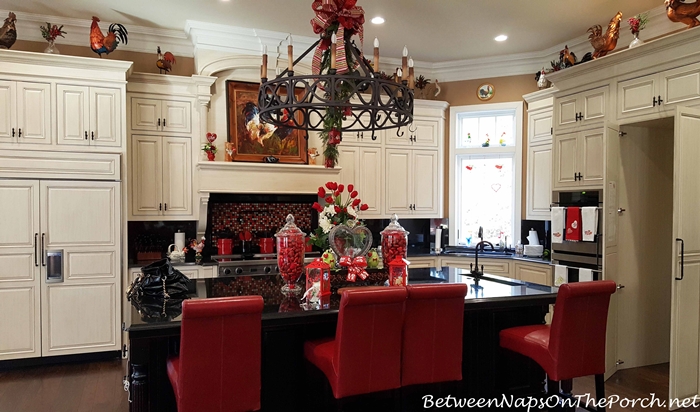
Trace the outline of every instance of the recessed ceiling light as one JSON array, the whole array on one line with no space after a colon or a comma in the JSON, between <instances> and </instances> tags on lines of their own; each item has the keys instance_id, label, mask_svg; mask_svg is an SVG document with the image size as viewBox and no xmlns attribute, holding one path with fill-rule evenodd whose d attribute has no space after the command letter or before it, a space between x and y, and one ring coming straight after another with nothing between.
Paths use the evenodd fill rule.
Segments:
<instances>
[{"instance_id":1,"label":"recessed ceiling light","mask_svg":"<svg viewBox=\"0 0 700 412\"><path fill-rule=\"evenodd\" d=\"M371 21L374 24L383 24L385 21L385 19L379 16L372 18Z\"/></svg>"},{"instance_id":2,"label":"recessed ceiling light","mask_svg":"<svg viewBox=\"0 0 700 412\"><path fill-rule=\"evenodd\" d=\"M496 37L495 36L495 41L502 42L506 40L507 40L508 36L506 35L500 35Z\"/></svg>"}]
</instances>

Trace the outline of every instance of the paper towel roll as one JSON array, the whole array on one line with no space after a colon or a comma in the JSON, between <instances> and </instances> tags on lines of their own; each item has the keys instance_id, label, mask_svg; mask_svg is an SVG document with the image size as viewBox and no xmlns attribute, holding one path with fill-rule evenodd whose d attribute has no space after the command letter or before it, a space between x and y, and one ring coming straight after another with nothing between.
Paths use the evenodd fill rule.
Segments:
<instances>
[{"instance_id":1,"label":"paper towel roll","mask_svg":"<svg viewBox=\"0 0 700 412\"><path fill-rule=\"evenodd\" d=\"M536 230L531 229L527 238L528 241L530 245L536 245L534 246L540 245L539 240L538 234Z\"/></svg>"},{"instance_id":2,"label":"paper towel roll","mask_svg":"<svg viewBox=\"0 0 700 412\"><path fill-rule=\"evenodd\" d=\"M440 250L441 248L442 229L440 228L436 228L435 231L435 243L434 241L435 246L435 250Z\"/></svg>"},{"instance_id":3,"label":"paper towel roll","mask_svg":"<svg viewBox=\"0 0 700 412\"><path fill-rule=\"evenodd\" d=\"M185 233L183 232L178 232L174 234L174 244L175 244L178 251L182 251L185 247Z\"/></svg>"}]
</instances>

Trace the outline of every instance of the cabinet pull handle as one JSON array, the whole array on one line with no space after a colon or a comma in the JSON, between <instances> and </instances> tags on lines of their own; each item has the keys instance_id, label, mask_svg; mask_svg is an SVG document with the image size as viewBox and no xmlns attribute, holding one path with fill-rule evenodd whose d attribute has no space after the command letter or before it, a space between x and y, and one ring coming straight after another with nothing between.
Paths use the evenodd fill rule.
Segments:
<instances>
[{"instance_id":1,"label":"cabinet pull handle","mask_svg":"<svg viewBox=\"0 0 700 412\"><path fill-rule=\"evenodd\" d=\"M659 107L663 102L663 101L660 95L658 97L658 101Z\"/></svg>"},{"instance_id":2,"label":"cabinet pull handle","mask_svg":"<svg viewBox=\"0 0 700 412\"><path fill-rule=\"evenodd\" d=\"M20 137L21 139L22 135L22 130L20 127L18 130L18 137Z\"/></svg>"},{"instance_id":3,"label":"cabinet pull handle","mask_svg":"<svg viewBox=\"0 0 700 412\"><path fill-rule=\"evenodd\" d=\"M159 117L157 120L157 125L160 126L161 124L161 120Z\"/></svg>"},{"instance_id":4,"label":"cabinet pull handle","mask_svg":"<svg viewBox=\"0 0 700 412\"><path fill-rule=\"evenodd\" d=\"M15 129L13 126L12 131L12 137L15 137Z\"/></svg>"},{"instance_id":5,"label":"cabinet pull handle","mask_svg":"<svg viewBox=\"0 0 700 412\"><path fill-rule=\"evenodd\" d=\"M159 211L162 211L162 203L159 203Z\"/></svg>"},{"instance_id":6,"label":"cabinet pull handle","mask_svg":"<svg viewBox=\"0 0 700 412\"><path fill-rule=\"evenodd\" d=\"M35 257L34 255L35 266L37 267L39 266L38 259L38 253L39 255L38 248L38 233L35 233L34 239Z\"/></svg>"},{"instance_id":7,"label":"cabinet pull handle","mask_svg":"<svg viewBox=\"0 0 700 412\"><path fill-rule=\"evenodd\" d=\"M166 120L167 119L163 118L163 127L166 127Z\"/></svg>"},{"instance_id":8,"label":"cabinet pull handle","mask_svg":"<svg viewBox=\"0 0 700 412\"><path fill-rule=\"evenodd\" d=\"M683 280L684 276L684 240L680 238L675 239L677 242L681 242L681 254L680 259L681 257L680 267L681 271L680 278L677 277L674 279L679 280Z\"/></svg>"},{"instance_id":9,"label":"cabinet pull handle","mask_svg":"<svg viewBox=\"0 0 700 412\"><path fill-rule=\"evenodd\" d=\"M94 131L91 131L91 140L94 140Z\"/></svg>"},{"instance_id":10,"label":"cabinet pull handle","mask_svg":"<svg viewBox=\"0 0 700 412\"><path fill-rule=\"evenodd\" d=\"M656 97L653 97L653 106L654 108L657 104L657 102Z\"/></svg>"},{"instance_id":11,"label":"cabinet pull handle","mask_svg":"<svg viewBox=\"0 0 700 412\"><path fill-rule=\"evenodd\" d=\"M84 132L85 138L86 141L88 138L88 132L86 131Z\"/></svg>"},{"instance_id":12,"label":"cabinet pull handle","mask_svg":"<svg viewBox=\"0 0 700 412\"><path fill-rule=\"evenodd\" d=\"M164 210L167 211L167 203L164 203Z\"/></svg>"},{"instance_id":13,"label":"cabinet pull handle","mask_svg":"<svg viewBox=\"0 0 700 412\"><path fill-rule=\"evenodd\" d=\"M41 258L42 266L46 266L45 257L46 256L45 249L45 233L42 233L41 238L41 246L42 254L41 252L42 257Z\"/></svg>"}]
</instances>

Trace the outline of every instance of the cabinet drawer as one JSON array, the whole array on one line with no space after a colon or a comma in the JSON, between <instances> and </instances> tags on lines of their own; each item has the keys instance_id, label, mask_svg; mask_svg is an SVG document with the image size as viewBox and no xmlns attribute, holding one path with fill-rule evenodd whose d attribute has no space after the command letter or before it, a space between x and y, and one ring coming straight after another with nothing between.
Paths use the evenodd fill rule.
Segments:
<instances>
[{"instance_id":1,"label":"cabinet drawer","mask_svg":"<svg viewBox=\"0 0 700 412\"><path fill-rule=\"evenodd\" d=\"M437 266L437 257L409 257L408 259L410 262L410 268L431 268Z\"/></svg>"},{"instance_id":2,"label":"cabinet drawer","mask_svg":"<svg viewBox=\"0 0 700 412\"><path fill-rule=\"evenodd\" d=\"M479 261L479 267L483 266L484 273L489 274L508 277L512 277L511 270L511 261L507 259L482 259L480 256ZM441 258L440 263L443 267L447 266L457 268L470 270L470 263L472 266L476 260L472 257L451 257L449 258Z\"/></svg>"},{"instance_id":3,"label":"cabinet drawer","mask_svg":"<svg viewBox=\"0 0 700 412\"><path fill-rule=\"evenodd\" d=\"M185 269L179 266L178 270L189 279L198 279L199 277L199 270L197 269Z\"/></svg>"},{"instance_id":4,"label":"cabinet drawer","mask_svg":"<svg viewBox=\"0 0 700 412\"><path fill-rule=\"evenodd\" d=\"M518 262L515 265L515 278L527 282L543 285L552 286L552 271L551 266L544 264L526 264Z\"/></svg>"}]
</instances>

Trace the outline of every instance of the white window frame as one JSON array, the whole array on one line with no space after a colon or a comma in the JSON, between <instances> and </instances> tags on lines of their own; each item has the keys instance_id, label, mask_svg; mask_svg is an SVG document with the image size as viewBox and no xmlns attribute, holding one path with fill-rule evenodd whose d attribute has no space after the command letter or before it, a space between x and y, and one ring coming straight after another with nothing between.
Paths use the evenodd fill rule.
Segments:
<instances>
[{"instance_id":1,"label":"white window frame","mask_svg":"<svg viewBox=\"0 0 700 412\"><path fill-rule=\"evenodd\" d=\"M508 239L511 245L517 243L521 236L522 200L523 132L523 114L524 106L522 102L514 102L459 106L450 107L449 170L449 245L457 245L457 233L459 220L457 215L456 200L461 198L461 185L456 170L459 156L484 156L513 153L514 163L514 203L513 208L514 214L513 219L514 239ZM486 115L493 111L515 110L515 148L498 146L485 148L458 148L458 119L460 114L482 112Z\"/></svg>"}]
</instances>

